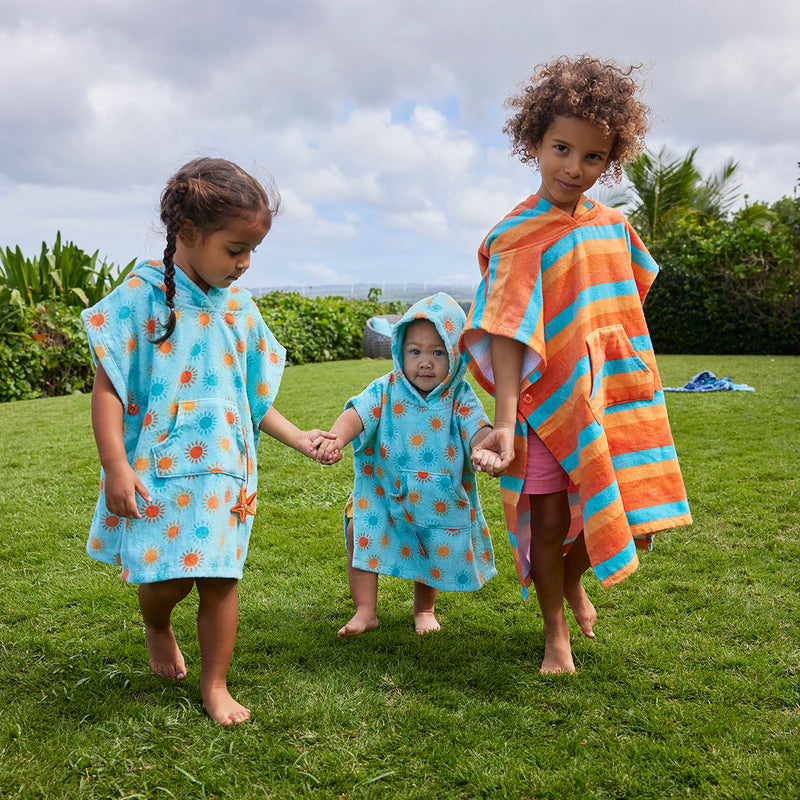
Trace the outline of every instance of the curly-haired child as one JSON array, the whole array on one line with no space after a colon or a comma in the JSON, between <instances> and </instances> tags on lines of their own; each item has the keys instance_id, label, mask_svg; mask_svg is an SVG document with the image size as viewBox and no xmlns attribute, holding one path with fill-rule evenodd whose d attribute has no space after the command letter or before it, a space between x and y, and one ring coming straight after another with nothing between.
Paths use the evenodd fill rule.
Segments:
<instances>
[{"instance_id":1,"label":"curly-haired child","mask_svg":"<svg viewBox=\"0 0 800 800\"><path fill-rule=\"evenodd\" d=\"M538 192L517 205L488 235L479 249L481 280L460 343L474 376L496 399L494 431L472 453L476 468L501 477L505 518L524 597L532 581L543 617L545 644L541 673L575 672L564 602L565 597L584 635L593 639L597 613L580 581L590 565L603 586L615 585L638 567L636 548L651 549L653 532L691 523L689 511L642 304L659 268L622 214L583 195L598 181L612 183L620 179L623 164L638 155L647 129L648 108L638 99L634 69L586 56L573 59L562 57L543 65L507 104L513 113L504 129L521 161L535 163L542 179Z\"/></svg>"}]
</instances>

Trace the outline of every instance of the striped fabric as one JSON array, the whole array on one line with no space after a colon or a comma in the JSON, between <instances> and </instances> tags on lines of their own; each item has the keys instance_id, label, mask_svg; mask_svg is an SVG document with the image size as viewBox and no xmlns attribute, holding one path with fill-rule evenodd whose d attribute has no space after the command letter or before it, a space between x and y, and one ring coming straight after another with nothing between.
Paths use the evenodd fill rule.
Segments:
<instances>
[{"instance_id":1,"label":"striped fabric","mask_svg":"<svg viewBox=\"0 0 800 800\"><path fill-rule=\"evenodd\" d=\"M602 586L615 585L638 567L637 548L652 549L652 533L692 522L667 417L662 388L641 304L659 269L621 213L583 197L572 217L535 195L520 204L490 232L478 251L482 278L460 342L471 371L484 389L494 395L494 379L490 356L491 334L513 338L526 345L521 376L514 462L500 481L507 528L524 597L530 581L530 515L528 498L520 493L525 473L527 430L533 428L568 472L573 519L565 550L583 528L589 559Z\"/></svg>"}]
</instances>

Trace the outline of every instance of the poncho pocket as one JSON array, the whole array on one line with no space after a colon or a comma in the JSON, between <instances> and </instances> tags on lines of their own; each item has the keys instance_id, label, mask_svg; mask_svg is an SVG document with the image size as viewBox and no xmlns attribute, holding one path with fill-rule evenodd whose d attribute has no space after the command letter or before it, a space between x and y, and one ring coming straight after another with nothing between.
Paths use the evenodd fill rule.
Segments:
<instances>
[{"instance_id":1,"label":"poncho pocket","mask_svg":"<svg viewBox=\"0 0 800 800\"><path fill-rule=\"evenodd\" d=\"M438 528L461 529L470 527L470 515L469 500L462 486L454 483L453 477L448 473L436 473L424 471L403 470L401 480L402 502L412 525L422 528Z\"/></svg>"},{"instance_id":2,"label":"poncho pocket","mask_svg":"<svg viewBox=\"0 0 800 800\"><path fill-rule=\"evenodd\" d=\"M246 475L246 447L238 410L235 405L215 397L176 403L173 427L164 441L153 446L152 453L155 476L162 478L194 476L211 473L227 474L244 481Z\"/></svg>"},{"instance_id":3,"label":"poncho pocket","mask_svg":"<svg viewBox=\"0 0 800 800\"><path fill-rule=\"evenodd\" d=\"M654 399L654 377L652 372L634 350L622 325L616 324L593 331L586 339L591 367L592 386L589 401L593 413L597 421L602 423L605 410L614 405L640 401L649 402Z\"/></svg>"}]
</instances>

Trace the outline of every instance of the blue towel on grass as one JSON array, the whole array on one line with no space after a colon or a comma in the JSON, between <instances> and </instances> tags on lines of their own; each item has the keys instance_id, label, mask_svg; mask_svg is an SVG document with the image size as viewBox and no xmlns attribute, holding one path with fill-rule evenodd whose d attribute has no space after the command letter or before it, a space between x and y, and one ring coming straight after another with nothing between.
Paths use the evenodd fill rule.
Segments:
<instances>
[{"instance_id":1,"label":"blue towel on grass","mask_svg":"<svg viewBox=\"0 0 800 800\"><path fill-rule=\"evenodd\" d=\"M691 380L682 387L664 387L662 391L669 392L701 392L724 391L744 391L755 392L754 388L745 384L735 384L730 377L716 378L713 372L703 371L694 376Z\"/></svg>"}]
</instances>

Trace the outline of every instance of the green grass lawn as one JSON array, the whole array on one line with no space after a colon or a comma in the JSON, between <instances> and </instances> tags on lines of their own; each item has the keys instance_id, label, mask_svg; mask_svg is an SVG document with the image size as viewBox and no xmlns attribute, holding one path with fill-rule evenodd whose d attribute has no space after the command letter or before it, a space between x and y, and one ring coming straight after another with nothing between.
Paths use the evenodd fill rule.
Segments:
<instances>
[{"instance_id":1,"label":"green grass lawn","mask_svg":"<svg viewBox=\"0 0 800 800\"><path fill-rule=\"evenodd\" d=\"M521 600L504 531L497 483L480 475L481 497L496 547L498 576L477 594L442 594L438 606L442 633L418 638L413 632L410 583L381 578L377 632L341 642L334 633L351 615L340 515L353 478L350 451L340 465L325 469L264 438L259 446L262 498L241 590L240 631L229 679L232 692L254 711L250 722L225 730L207 719L199 702L195 595L179 606L174 623L191 673L182 684L168 684L150 673L134 588L121 583L116 570L91 561L83 550L97 492L98 462L91 432L88 395L0 405L0 798L14 798L484 798L793 798L800 797L800 358L671 356L659 359L664 384L681 385L703 368L756 387L756 393L670 394L667 401L695 521L693 526L661 534L634 576L606 591L589 575L584 582L600 613L594 642L572 629L577 676L540 677L543 638L537 606ZM330 425L346 399L387 368L387 362L362 361L288 368L276 406L303 427Z\"/></svg>"}]
</instances>

